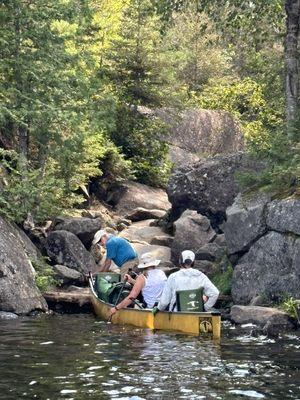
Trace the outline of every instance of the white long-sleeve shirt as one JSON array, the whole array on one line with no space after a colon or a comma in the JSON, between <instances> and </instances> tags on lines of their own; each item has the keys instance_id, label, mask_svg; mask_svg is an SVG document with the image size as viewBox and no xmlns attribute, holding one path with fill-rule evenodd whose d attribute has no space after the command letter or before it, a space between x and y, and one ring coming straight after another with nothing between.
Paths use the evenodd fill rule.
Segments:
<instances>
[{"instance_id":1,"label":"white long-sleeve shirt","mask_svg":"<svg viewBox=\"0 0 300 400\"><path fill-rule=\"evenodd\" d=\"M177 311L177 308L173 306L176 304L176 291L183 290L192 290L200 288L203 288L203 294L208 297L208 301L204 305L205 312L206 311L213 307L219 295L219 290L215 286L204 273L192 268L184 268L170 275L166 283L160 300L158 306L158 310L164 310L170 303L170 310Z\"/></svg>"}]
</instances>

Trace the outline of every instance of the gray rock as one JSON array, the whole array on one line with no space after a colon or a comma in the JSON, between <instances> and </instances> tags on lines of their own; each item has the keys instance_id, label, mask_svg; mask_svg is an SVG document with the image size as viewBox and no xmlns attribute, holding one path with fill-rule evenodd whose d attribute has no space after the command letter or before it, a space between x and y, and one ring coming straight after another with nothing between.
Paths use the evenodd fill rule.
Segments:
<instances>
[{"instance_id":1,"label":"gray rock","mask_svg":"<svg viewBox=\"0 0 300 400\"><path fill-rule=\"evenodd\" d=\"M280 232L290 232L295 234L300 235L300 199L285 199L283 200L275 200L268 204L267 223L268 227L272 230Z\"/></svg>"},{"instance_id":2,"label":"gray rock","mask_svg":"<svg viewBox=\"0 0 300 400\"><path fill-rule=\"evenodd\" d=\"M290 322L290 318L288 314L281 310L274 308L255 306L248 306L234 305L231 309L231 318L234 323L240 324L253 323L265 327L267 323L270 329L270 326L276 327L275 326L279 327L283 330L287 329L291 329L294 325Z\"/></svg>"},{"instance_id":3,"label":"gray rock","mask_svg":"<svg viewBox=\"0 0 300 400\"><path fill-rule=\"evenodd\" d=\"M263 306L265 302L264 298L263 297L259 295L259 296L254 297L251 301L249 305L252 306Z\"/></svg>"},{"instance_id":4,"label":"gray rock","mask_svg":"<svg viewBox=\"0 0 300 400\"><path fill-rule=\"evenodd\" d=\"M226 210L227 221L223 226L229 255L235 253L249 249L250 245L266 231L265 212L267 203L270 197L266 195L260 195L254 198L248 199L243 198L240 194L235 199L235 203Z\"/></svg>"},{"instance_id":5,"label":"gray rock","mask_svg":"<svg viewBox=\"0 0 300 400\"><path fill-rule=\"evenodd\" d=\"M160 236L156 236L154 237L150 240L150 244L164 246L171 247L173 242L174 238L169 235L162 235Z\"/></svg>"},{"instance_id":6,"label":"gray rock","mask_svg":"<svg viewBox=\"0 0 300 400\"><path fill-rule=\"evenodd\" d=\"M154 220L149 219L151 220L146 220L134 223L129 227L128 228L123 230L119 235L119 236L124 238L130 241L137 241L150 243L153 237L160 236L171 236L166 234L160 227L156 226L151 226L151 222Z\"/></svg>"},{"instance_id":7,"label":"gray rock","mask_svg":"<svg viewBox=\"0 0 300 400\"><path fill-rule=\"evenodd\" d=\"M150 209L146 209L142 207L138 207L130 212L124 217L134 222L136 222L149 219L156 219L164 217L165 213L165 211L164 210Z\"/></svg>"},{"instance_id":8,"label":"gray rock","mask_svg":"<svg viewBox=\"0 0 300 400\"><path fill-rule=\"evenodd\" d=\"M235 178L237 172L251 171L261 168L260 164L251 160L242 153L209 158L176 170L171 176L168 185L167 192L172 205L172 215L177 216L187 209L193 209L204 215L208 216L218 224L225 219L225 211L233 202L235 197L239 191Z\"/></svg>"},{"instance_id":9,"label":"gray rock","mask_svg":"<svg viewBox=\"0 0 300 400\"><path fill-rule=\"evenodd\" d=\"M38 253L29 239L22 234L16 226L7 222L0 217L0 310L20 314L28 314L35 310L47 311L47 305L43 297L35 283L35 272L29 257L36 258Z\"/></svg>"},{"instance_id":10,"label":"gray rock","mask_svg":"<svg viewBox=\"0 0 300 400\"><path fill-rule=\"evenodd\" d=\"M227 245L226 241L225 234L220 234L216 235L216 237L213 242L214 243L221 247L226 247Z\"/></svg>"},{"instance_id":11,"label":"gray rock","mask_svg":"<svg viewBox=\"0 0 300 400\"><path fill-rule=\"evenodd\" d=\"M9 312L0 311L0 320L3 319L11 320L12 319L17 319L18 317L18 315L13 313Z\"/></svg>"},{"instance_id":12,"label":"gray rock","mask_svg":"<svg viewBox=\"0 0 300 400\"><path fill-rule=\"evenodd\" d=\"M52 231L67 231L72 233L78 237L84 245L88 246L90 245L97 230L101 229L103 226L103 222L100 218L90 219L92 218L74 217L57 217L54 221Z\"/></svg>"},{"instance_id":13,"label":"gray rock","mask_svg":"<svg viewBox=\"0 0 300 400\"><path fill-rule=\"evenodd\" d=\"M143 254L147 252L151 252L152 253L154 258L161 260L161 263L159 264L159 268L164 269L172 268L173 266L172 262L171 261L171 252L169 247L163 246L134 243L132 244L136 251L139 257Z\"/></svg>"},{"instance_id":14,"label":"gray rock","mask_svg":"<svg viewBox=\"0 0 300 400\"><path fill-rule=\"evenodd\" d=\"M211 278L216 274L217 270L217 266L213 263L209 261L203 260L196 260L194 266L194 268L199 270L209 277L210 278Z\"/></svg>"},{"instance_id":15,"label":"gray rock","mask_svg":"<svg viewBox=\"0 0 300 400\"><path fill-rule=\"evenodd\" d=\"M211 227L209 219L195 211L190 210L186 210L181 216L174 224L175 234L171 249L172 253L172 261L177 263L181 252L188 249L193 251L196 253L203 246L208 243L213 241L216 235L215 231Z\"/></svg>"},{"instance_id":16,"label":"gray rock","mask_svg":"<svg viewBox=\"0 0 300 400\"><path fill-rule=\"evenodd\" d=\"M62 281L63 284L79 284L84 282L84 278L83 275L79 272L73 269L67 267L63 265L54 265L53 268L56 278L57 278Z\"/></svg>"},{"instance_id":17,"label":"gray rock","mask_svg":"<svg viewBox=\"0 0 300 400\"><path fill-rule=\"evenodd\" d=\"M137 208L140 207L147 209L157 209L166 211L171 208L171 204L169 203L167 195L165 191L135 182L127 182L118 184L109 188L107 200L108 203L115 207L116 211L121 215L125 215Z\"/></svg>"},{"instance_id":18,"label":"gray rock","mask_svg":"<svg viewBox=\"0 0 300 400\"><path fill-rule=\"evenodd\" d=\"M214 242L212 243L208 243L203 246L199 249L197 251L195 255L196 255L196 260L219 261L222 258L225 253L225 249L217 245L214 240Z\"/></svg>"},{"instance_id":19,"label":"gray rock","mask_svg":"<svg viewBox=\"0 0 300 400\"><path fill-rule=\"evenodd\" d=\"M235 304L249 304L254 297L261 295L265 298L272 300L280 299L284 296L292 296L296 298L300 298L300 263L298 262L300 251L300 238L296 239L293 237L275 232L270 232L261 238L251 246L250 250L240 259L238 264L234 269L232 283L232 296Z\"/></svg>"},{"instance_id":20,"label":"gray rock","mask_svg":"<svg viewBox=\"0 0 300 400\"><path fill-rule=\"evenodd\" d=\"M87 273L90 271L96 271L96 265L94 260L91 254L87 251L82 243L75 234L67 231L60 230L51 232L47 237L46 248L48 256L52 259L52 261L58 264L63 265L76 270L82 273Z\"/></svg>"}]
</instances>

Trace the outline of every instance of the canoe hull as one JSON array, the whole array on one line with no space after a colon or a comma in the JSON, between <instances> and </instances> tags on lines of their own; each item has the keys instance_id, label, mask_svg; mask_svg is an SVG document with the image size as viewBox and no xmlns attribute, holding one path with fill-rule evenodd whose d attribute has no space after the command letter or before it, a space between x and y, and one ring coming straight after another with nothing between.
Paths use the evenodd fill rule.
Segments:
<instances>
[{"instance_id":1,"label":"canoe hull","mask_svg":"<svg viewBox=\"0 0 300 400\"><path fill-rule=\"evenodd\" d=\"M154 316L150 310L144 310L127 308L119 310L112 317L111 322L115 324L126 325L131 325L142 328L146 328L154 330L164 330L175 331L198 335L208 337L214 339L220 339L221 333L221 318L219 313L201 312L203 313L171 312L159 312ZM103 319L108 319L111 305L99 299L94 291L92 282L90 282L90 287L92 294L91 298L94 310L96 315Z\"/></svg>"}]
</instances>

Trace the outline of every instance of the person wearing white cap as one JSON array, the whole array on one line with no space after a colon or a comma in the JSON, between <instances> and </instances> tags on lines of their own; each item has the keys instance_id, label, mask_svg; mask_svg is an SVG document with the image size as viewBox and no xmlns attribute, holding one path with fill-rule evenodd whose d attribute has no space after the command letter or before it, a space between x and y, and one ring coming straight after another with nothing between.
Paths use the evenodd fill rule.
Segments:
<instances>
[{"instance_id":1,"label":"person wearing white cap","mask_svg":"<svg viewBox=\"0 0 300 400\"><path fill-rule=\"evenodd\" d=\"M180 260L180 270L174 273L169 276L157 308L161 311L164 310L169 306L169 311L177 311L176 302L176 292L182 290L192 290L200 288L203 288L203 300L205 301L204 308L206 312L213 307L219 295L219 291L206 275L200 271L193 268L195 259L195 253L189 250L186 250L181 253Z\"/></svg>"},{"instance_id":2,"label":"person wearing white cap","mask_svg":"<svg viewBox=\"0 0 300 400\"><path fill-rule=\"evenodd\" d=\"M152 253L148 252L143 254L140 259L138 267L142 272L135 281L130 275L125 274L125 277L133 286L132 290L126 298L117 305L110 310L110 315L114 314L120 309L124 308L128 306L132 303L133 299L135 300L141 291L144 301L146 304L147 308L152 308L154 304L158 302L162 294L167 278L165 274L162 270L156 269L161 261L155 258Z\"/></svg>"},{"instance_id":3,"label":"person wearing white cap","mask_svg":"<svg viewBox=\"0 0 300 400\"><path fill-rule=\"evenodd\" d=\"M105 229L101 229L95 233L92 245L100 244L101 246L105 247L106 251L106 258L103 264L100 265L100 269L96 272L106 272L111 269L112 269L112 260L118 269L113 271L121 273L122 277L127 273L129 269L137 266L138 262L137 253L131 245L126 239L109 234Z\"/></svg>"}]
</instances>

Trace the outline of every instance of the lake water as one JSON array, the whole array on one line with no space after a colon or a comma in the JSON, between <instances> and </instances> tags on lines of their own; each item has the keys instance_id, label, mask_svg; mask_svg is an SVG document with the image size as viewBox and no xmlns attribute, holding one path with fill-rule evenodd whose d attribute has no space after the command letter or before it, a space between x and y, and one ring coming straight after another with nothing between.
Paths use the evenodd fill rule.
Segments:
<instances>
[{"instance_id":1,"label":"lake water","mask_svg":"<svg viewBox=\"0 0 300 400\"><path fill-rule=\"evenodd\" d=\"M276 340L260 337L254 338L243 331L239 331L229 324L224 326L221 344L187 335L162 332L152 332L148 330L117 326L100 321L90 315L53 315L0 321L0 399L6 400L33 399L48 400L67 399L81 400L90 399L129 399L133 400L150 399L294 399L300 399L300 335L292 332Z\"/></svg>"}]
</instances>

